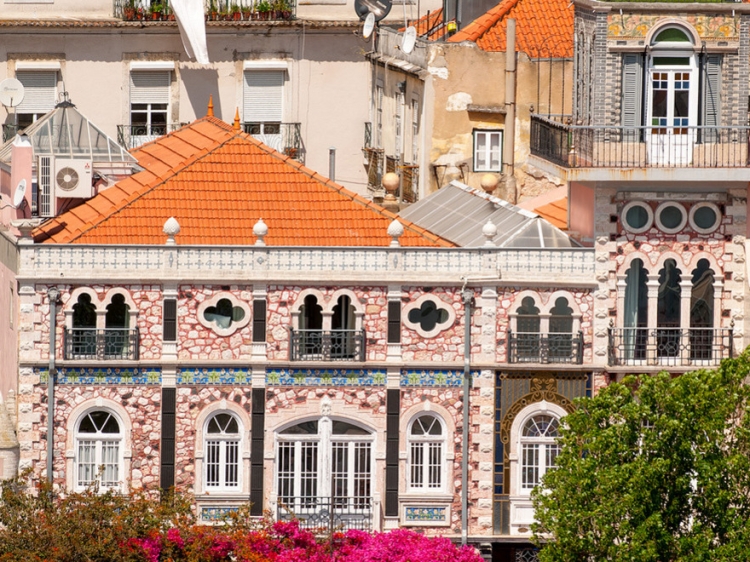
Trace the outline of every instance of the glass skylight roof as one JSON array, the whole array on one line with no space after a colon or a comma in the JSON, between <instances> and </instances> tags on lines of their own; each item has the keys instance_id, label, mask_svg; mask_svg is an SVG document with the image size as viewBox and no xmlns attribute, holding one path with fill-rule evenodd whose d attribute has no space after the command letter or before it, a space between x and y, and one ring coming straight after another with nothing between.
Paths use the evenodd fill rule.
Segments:
<instances>
[{"instance_id":1,"label":"glass skylight roof","mask_svg":"<svg viewBox=\"0 0 750 562\"><path fill-rule=\"evenodd\" d=\"M89 159L95 162L119 162L136 163L135 158L81 114L71 102L62 102L53 110L32 124L23 131L29 138L36 156L52 156L56 157ZM12 138L0 148L0 161L10 163Z\"/></svg>"}]
</instances>

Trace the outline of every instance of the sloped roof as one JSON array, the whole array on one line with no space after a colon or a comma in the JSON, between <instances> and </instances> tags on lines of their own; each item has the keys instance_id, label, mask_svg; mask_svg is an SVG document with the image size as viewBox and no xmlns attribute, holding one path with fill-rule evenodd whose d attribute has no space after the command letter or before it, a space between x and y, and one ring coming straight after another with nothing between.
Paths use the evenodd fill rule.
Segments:
<instances>
[{"instance_id":1,"label":"sloped roof","mask_svg":"<svg viewBox=\"0 0 750 562\"><path fill-rule=\"evenodd\" d=\"M537 214L555 226L566 231L568 227L568 209L567 186L562 186L546 192L533 198L524 200L517 204L520 208L529 210Z\"/></svg>"},{"instance_id":2,"label":"sloped roof","mask_svg":"<svg viewBox=\"0 0 750 562\"><path fill-rule=\"evenodd\" d=\"M578 245L564 233L534 213L520 208L503 200L467 186L457 181L451 183L426 197L401 212L401 216L463 247L479 247L484 245L487 240L483 233L483 228L489 219L497 228L497 232L493 239L494 246L504 248L546 248L569 247Z\"/></svg>"},{"instance_id":3,"label":"sloped roof","mask_svg":"<svg viewBox=\"0 0 750 562\"><path fill-rule=\"evenodd\" d=\"M387 228L396 215L320 175L212 116L208 116L132 151L145 170L122 180L83 204L41 225L33 234L36 242L96 244L165 244L163 225L173 215L182 227L176 238L178 244L246 245L255 243L253 225L262 218L270 230L264 241L272 246L385 246L391 243ZM405 231L399 242L404 246L454 246L450 242L406 221L402 221Z\"/></svg>"},{"instance_id":4,"label":"sloped roof","mask_svg":"<svg viewBox=\"0 0 750 562\"><path fill-rule=\"evenodd\" d=\"M27 127L23 132L31 142L35 156L52 156L56 157L90 159L96 162L122 162L135 164L135 160L126 149L117 143L91 122L70 102L61 102L51 111ZM13 137L0 147L0 162L10 163Z\"/></svg>"},{"instance_id":5,"label":"sloped roof","mask_svg":"<svg viewBox=\"0 0 750 562\"><path fill-rule=\"evenodd\" d=\"M506 48L506 23L508 18L514 18L516 22L516 50L524 52L533 58L569 58L573 56L574 38L573 3L568 0L504 0L496 6L449 38L449 42L473 41L482 50L492 52L504 52Z\"/></svg>"}]
</instances>

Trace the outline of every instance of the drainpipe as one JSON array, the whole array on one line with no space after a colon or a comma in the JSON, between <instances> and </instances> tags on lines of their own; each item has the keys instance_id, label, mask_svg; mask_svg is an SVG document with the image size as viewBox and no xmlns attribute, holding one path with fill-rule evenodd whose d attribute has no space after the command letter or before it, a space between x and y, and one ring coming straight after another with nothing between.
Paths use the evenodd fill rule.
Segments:
<instances>
[{"instance_id":1,"label":"drainpipe","mask_svg":"<svg viewBox=\"0 0 750 562\"><path fill-rule=\"evenodd\" d=\"M505 135L503 153L506 194L511 198L513 203L518 203L518 196L514 171L515 128L516 122L516 19L507 19L506 44L505 81L505 107L506 111L505 122Z\"/></svg>"},{"instance_id":2,"label":"drainpipe","mask_svg":"<svg viewBox=\"0 0 750 562\"><path fill-rule=\"evenodd\" d=\"M329 147L329 179L335 183L335 169L336 151L336 147Z\"/></svg>"},{"instance_id":3,"label":"drainpipe","mask_svg":"<svg viewBox=\"0 0 750 562\"><path fill-rule=\"evenodd\" d=\"M57 288L51 287L47 293L50 305L50 335L49 358L48 387L48 407L47 430L47 477L51 486L53 483L53 462L54 440L54 404L56 369L55 364L56 342L56 320L57 300L59 296L59 292Z\"/></svg>"},{"instance_id":4,"label":"drainpipe","mask_svg":"<svg viewBox=\"0 0 750 562\"><path fill-rule=\"evenodd\" d=\"M470 392L471 385L470 374L471 344L471 317L473 292L466 288L469 279L464 278L462 293L465 314L464 321L465 326L464 335L464 362L463 385L463 420L462 443L462 490L461 543L466 546L468 538L468 467L470 451L469 452Z\"/></svg>"}]
</instances>

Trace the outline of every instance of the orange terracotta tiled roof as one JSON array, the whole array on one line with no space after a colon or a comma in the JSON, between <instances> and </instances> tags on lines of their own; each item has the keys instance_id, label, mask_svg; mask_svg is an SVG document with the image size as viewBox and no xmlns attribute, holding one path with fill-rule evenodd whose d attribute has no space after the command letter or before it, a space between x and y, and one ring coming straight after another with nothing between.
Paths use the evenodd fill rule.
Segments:
<instances>
[{"instance_id":1,"label":"orange terracotta tiled roof","mask_svg":"<svg viewBox=\"0 0 750 562\"><path fill-rule=\"evenodd\" d=\"M571 0L504 0L496 6L448 39L449 42L473 41L483 50L493 52L503 52L506 48L506 20L513 17L516 21L516 48L532 57L551 58L572 58L574 33L573 18L573 6Z\"/></svg>"},{"instance_id":2,"label":"orange terracotta tiled roof","mask_svg":"<svg viewBox=\"0 0 750 562\"><path fill-rule=\"evenodd\" d=\"M34 241L52 243L112 244L165 244L166 236L162 230L166 220L173 215L182 227L176 238L178 244L246 245L255 243L253 225L262 217L269 230L265 241L270 246L385 246L391 243L387 228L396 215L320 175L212 116L207 116L132 152L145 170L121 181L81 205L50 220L34 231ZM400 218L406 231L399 241L404 246L455 246L450 242Z\"/></svg>"},{"instance_id":3,"label":"orange terracotta tiled roof","mask_svg":"<svg viewBox=\"0 0 750 562\"><path fill-rule=\"evenodd\" d=\"M534 209L534 212L558 228L566 231L568 227L568 200L566 196L565 198L552 202Z\"/></svg>"}]
</instances>

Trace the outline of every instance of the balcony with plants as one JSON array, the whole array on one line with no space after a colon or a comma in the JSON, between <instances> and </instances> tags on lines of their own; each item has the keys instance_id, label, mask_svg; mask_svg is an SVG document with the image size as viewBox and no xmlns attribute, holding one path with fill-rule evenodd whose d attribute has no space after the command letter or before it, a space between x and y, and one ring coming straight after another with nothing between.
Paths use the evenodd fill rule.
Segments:
<instances>
[{"instance_id":1,"label":"balcony with plants","mask_svg":"<svg viewBox=\"0 0 750 562\"><path fill-rule=\"evenodd\" d=\"M295 19L296 5L294 0L207 0L204 9L207 22L221 22L280 21ZM175 21L174 11L167 0L163 0L159 2L151 0L115 0L114 7L114 17L129 21L152 22Z\"/></svg>"}]
</instances>

